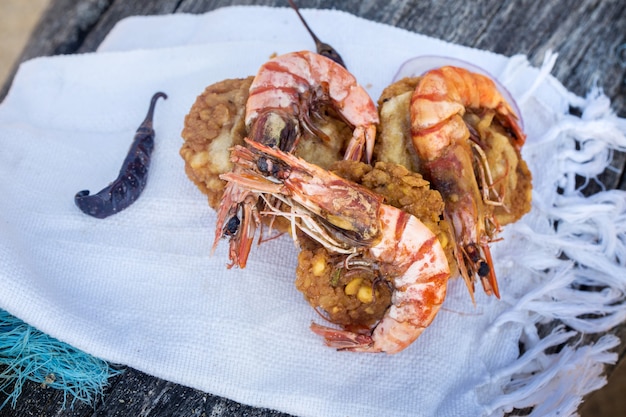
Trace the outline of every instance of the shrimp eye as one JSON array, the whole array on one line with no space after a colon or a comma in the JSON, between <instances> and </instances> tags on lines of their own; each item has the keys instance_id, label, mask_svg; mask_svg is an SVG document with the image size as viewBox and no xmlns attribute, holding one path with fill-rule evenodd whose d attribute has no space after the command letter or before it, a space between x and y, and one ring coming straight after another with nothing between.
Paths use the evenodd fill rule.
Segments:
<instances>
[{"instance_id":1,"label":"shrimp eye","mask_svg":"<svg viewBox=\"0 0 626 417\"><path fill-rule=\"evenodd\" d=\"M278 179L284 179L288 178L289 174L289 169L279 162L275 161L265 157L260 157L257 161L257 167L261 173L265 175L272 176Z\"/></svg>"},{"instance_id":2,"label":"shrimp eye","mask_svg":"<svg viewBox=\"0 0 626 417\"><path fill-rule=\"evenodd\" d=\"M224 228L224 235L228 236L232 236L236 234L239 228L240 223L240 219L236 216L232 216L228 221L225 227Z\"/></svg>"},{"instance_id":3,"label":"shrimp eye","mask_svg":"<svg viewBox=\"0 0 626 417\"><path fill-rule=\"evenodd\" d=\"M490 268L487 262L483 261L480 261L479 267L477 272L480 277L486 277L490 272Z\"/></svg>"},{"instance_id":4,"label":"shrimp eye","mask_svg":"<svg viewBox=\"0 0 626 417\"><path fill-rule=\"evenodd\" d=\"M266 157L260 157L257 161L257 167L262 174L268 175L270 172L270 164Z\"/></svg>"}]
</instances>

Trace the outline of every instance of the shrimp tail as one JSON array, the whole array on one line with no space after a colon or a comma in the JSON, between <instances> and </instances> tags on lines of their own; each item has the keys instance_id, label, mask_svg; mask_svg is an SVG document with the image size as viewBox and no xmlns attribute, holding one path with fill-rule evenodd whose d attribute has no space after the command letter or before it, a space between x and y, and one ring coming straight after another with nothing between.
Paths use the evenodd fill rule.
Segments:
<instances>
[{"instance_id":1,"label":"shrimp tail","mask_svg":"<svg viewBox=\"0 0 626 417\"><path fill-rule=\"evenodd\" d=\"M354 333L349 331L331 328L314 323L312 323L310 327L311 331L319 336L323 337L326 345L333 348L341 350L365 352L366 351L373 352L372 347L374 342L371 336L363 334Z\"/></svg>"}]
</instances>

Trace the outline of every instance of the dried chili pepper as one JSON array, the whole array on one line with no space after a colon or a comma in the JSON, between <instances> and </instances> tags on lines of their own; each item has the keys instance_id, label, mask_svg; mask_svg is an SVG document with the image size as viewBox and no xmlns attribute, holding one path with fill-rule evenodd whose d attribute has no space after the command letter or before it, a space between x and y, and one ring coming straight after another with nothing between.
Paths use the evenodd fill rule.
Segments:
<instances>
[{"instance_id":1,"label":"dried chili pepper","mask_svg":"<svg viewBox=\"0 0 626 417\"><path fill-rule=\"evenodd\" d=\"M158 91L153 96L145 119L137 130L127 155L123 163L117 178L106 187L96 194L90 196L88 190L79 191L75 196L75 203L81 211L91 216L102 219L125 209L137 200L146 185L151 154L153 150L155 133L152 120L156 101L162 97L167 100L167 94Z\"/></svg>"}]
</instances>

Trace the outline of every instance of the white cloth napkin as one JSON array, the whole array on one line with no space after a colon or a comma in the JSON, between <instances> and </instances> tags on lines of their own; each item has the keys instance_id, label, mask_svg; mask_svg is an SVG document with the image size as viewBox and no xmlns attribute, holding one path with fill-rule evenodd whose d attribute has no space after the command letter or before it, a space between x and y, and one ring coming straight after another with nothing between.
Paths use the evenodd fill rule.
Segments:
<instances>
[{"instance_id":1,"label":"white cloth napkin","mask_svg":"<svg viewBox=\"0 0 626 417\"><path fill-rule=\"evenodd\" d=\"M596 123L585 139L597 145L587 152L595 161L614 148L626 148L623 130L600 94L586 100L573 96L543 70L530 67L524 57L506 57L454 45L335 11L305 9L303 13L320 38L337 48L353 73L375 100L405 60L418 55L442 55L464 59L480 66L501 80L519 101L529 139L524 152L534 173L534 210L520 222L507 228L493 250L503 299L488 298L479 292L474 306L462 281L452 279L445 304L433 323L413 345L398 355L346 353L327 348L307 327L320 319L293 286L297 249L287 236L254 248L246 270L228 269L226 243L210 256L215 216L205 199L185 175L179 151L184 117L205 86L224 79L252 75L272 54L315 48L292 10L258 7L229 7L202 15L181 15L129 18L118 24L97 53L36 59L22 64L0 113L0 306L43 331L93 355L240 402L303 416L416 416L501 415L513 407L538 406L572 413L583 395L603 384L601 363L616 360L608 351L618 340L607 336L594 346L577 346L549 354L544 351L576 335L590 319L569 320L585 313L606 312L606 317L595 329L604 331L625 318L624 307L606 308L624 299L623 261L608 252L623 250L624 242L617 239L624 226L623 194L604 193L594 202L578 197L565 180L583 165L571 144L577 128ZM87 216L74 207L73 194L86 188L95 193L114 179L152 95L161 90L170 97L157 103L155 114L156 145L147 186L141 198L127 210L101 221ZM564 242L573 242L568 253L574 260L579 234L572 225L583 224L600 211L611 217L584 227L586 235L614 237L593 257L592 274L558 257ZM600 280L608 289L584 300L571 284L578 278L588 284ZM565 320L574 331L558 330L541 339L534 324L552 319ZM566 116L570 102L586 110L583 119ZM562 395L550 401L541 396L549 385ZM571 216L559 208L564 197L570 198ZM561 222L557 232L553 226L557 216ZM528 352L520 358L520 342Z\"/></svg>"}]
</instances>

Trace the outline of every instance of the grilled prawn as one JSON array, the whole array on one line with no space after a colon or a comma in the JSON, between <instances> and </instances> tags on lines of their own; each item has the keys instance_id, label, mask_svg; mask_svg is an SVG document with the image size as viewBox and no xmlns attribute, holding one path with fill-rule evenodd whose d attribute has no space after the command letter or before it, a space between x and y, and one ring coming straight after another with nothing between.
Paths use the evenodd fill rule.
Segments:
<instances>
[{"instance_id":1,"label":"grilled prawn","mask_svg":"<svg viewBox=\"0 0 626 417\"><path fill-rule=\"evenodd\" d=\"M497 281L488 245L495 240L501 227L494 213L494 207L499 207L505 212L509 211L504 195L512 191L509 186L509 178L521 163L520 150L525 141L525 136L511 107L499 92L491 78L459 68L449 66L429 71L420 78L410 99L410 116L412 144L420 161L421 169L434 188L441 192L445 202L445 214L452 226L456 242L455 254L459 269L473 295L473 277L477 276L481 280L486 293L499 296ZM489 157L498 139L496 134L485 131L483 119L498 126L500 136L505 138L500 147L505 150L501 159ZM530 194L527 188L521 193ZM530 177L527 168L524 172Z\"/></svg>"},{"instance_id":2,"label":"grilled prawn","mask_svg":"<svg viewBox=\"0 0 626 417\"><path fill-rule=\"evenodd\" d=\"M376 272L393 287L392 304L372 330L365 333L334 329L314 324L312 330L325 338L327 344L336 348L355 351L396 353L410 345L434 319L445 297L450 270L444 250L436 235L418 219L403 211L383 203L380 195L288 153L247 140L248 148L236 146L232 154L233 161L240 169L221 175L223 179L267 201L267 214L284 217L290 220L293 228L292 237L297 238L296 228L332 252L344 255L346 268L367 268ZM280 206L271 202L280 201Z\"/></svg>"},{"instance_id":3,"label":"grilled prawn","mask_svg":"<svg viewBox=\"0 0 626 417\"><path fill-rule=\"evenodd\" d=\"M376 106L367 93L347 70L329 58L309 51L300 51L279 56L262 65L251 85L246 105L245 123L250 140L290 153L294 152L305 132L326 142L333 140L318 125L319 120L324 119L326 111L332 111L354 130L345 150L344 159L371 161L378 118ZM245 267L250 248L259 223L256 195L242 188L235 182L227 184L218 212L214 245L214 249L222 237L228 237L230 241L229 256L233 266Z\"/></svg>"}]
</instances>

